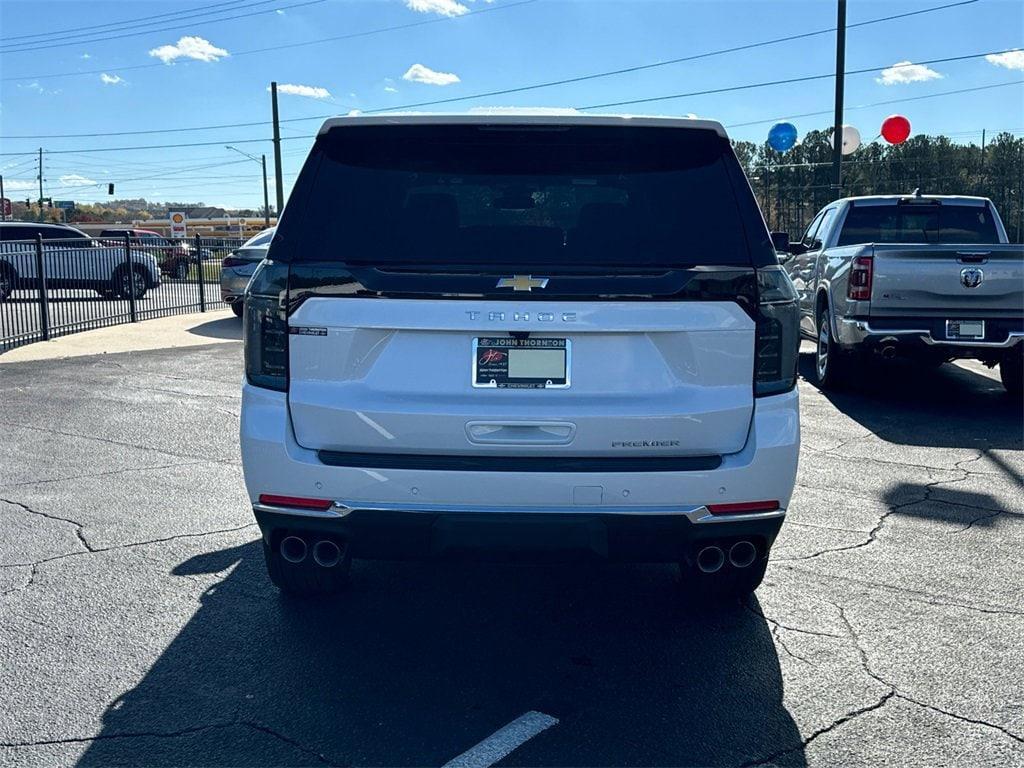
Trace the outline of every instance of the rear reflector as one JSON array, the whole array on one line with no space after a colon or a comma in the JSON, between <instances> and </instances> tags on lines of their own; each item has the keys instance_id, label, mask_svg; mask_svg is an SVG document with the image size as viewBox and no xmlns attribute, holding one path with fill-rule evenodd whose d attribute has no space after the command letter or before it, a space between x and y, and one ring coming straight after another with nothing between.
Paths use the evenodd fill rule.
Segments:
<instances>
[{"instance_id":1,"label":"rear reflector","mask_svg":"<svg viewBox=\"0 0 1024 768\"><path fill-rule=\"evenodd\" d=\"M777 511L780 507L780 503L776 500L766 500L764 501L756 501L732 503L720 504L709 504L705 506L711 514L716 515L745 514L745 513L766 512Z\"/></svg>"},{"instance_id":2,"label":"rear reflector","mask_svg":"<svg viewBox=\"0 0 1024 768\"><path fill-rule=\"evenodd\" d=\"M316 510L328 510L332 505L334 501L327 499L321 499L287 496L264 494L259 495L259 502L266 505L288 507Z\"/></svg>"}]
</instances>

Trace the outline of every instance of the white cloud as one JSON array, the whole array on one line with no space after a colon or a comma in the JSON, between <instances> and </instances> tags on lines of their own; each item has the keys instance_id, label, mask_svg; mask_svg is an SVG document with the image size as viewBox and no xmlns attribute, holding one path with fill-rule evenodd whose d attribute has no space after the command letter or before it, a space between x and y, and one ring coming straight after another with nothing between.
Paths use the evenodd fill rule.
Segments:
<instances>
[{"instance_id":1,"label":"white cloud","mask_svg":"<svg viewBox=\"0 0 1024 768\"><path fill-rule=\"evenodd\" d=\"M402 79L408 81L417 82L430 85L444 86L460 82L459 76L453 73L448 73L435 71L421 64L415 63L403 74Z\"/></svg>"},{"instance_id":2,"label":"white cloud","mask_svg":"<svg viewBox=\"0 0 1024 768\"><path fill-rule=\"evenodd\" d=\"M393 86L389 85L384 86L384 91L388 93L397 93L398 89Z\"/></svg>"},{"instance_id":3,"label":"white cloud","mask_svg":"<svg viewBox=\"0 0 1024 768\"><path fill-rule=\"evenodd\" d=\"M60 185L67 186L86 186L95 184L98 182L78 174L67 174L59 177Z\"/></svg>"},{"instance_id":4,"label":"white cloud","mask_svg":"<svg viewBox=\"0 0 1024 768\"><path fill-rule=\"evenodd\" d=\"M281 84L277 86L278 93L301 96L317 99L326 99L331 97L330 93L326 88L299 84Z\"/></svg>"},{"instance_id":5,"label":"white cloud","mask_svg":"<svg viewBox=\"0 0 1024 768\"><path fill-rule=\"evenodd\" d=\"M888 68L882 70L880 78L876 78L876 82L886 85L902 84L916 82L921 82L944 78L942 74L924 65L914 64L909 61L901 61Z\"/></svg>"},{"instance_id":6,"label":"white cloud","mask_svg":"<svg viewBox=\"0 0 1024 768\"><path fill-rule=\"evenodd\" d=\"M38 188L38 181L33 180L5 179L5 191L18 191L33 190Z\"/></svg>"},{"instance_id":7,"label":"white cloud","mask_svg":"<svg viewBox=\"0 0 1024 768\"><path fill-rule=\"evenodd\" d=\"M85 60L91 59L91 55L88 53L82 53L79 58Z\"/></svg>"},{"instance_id":8,"label":"white cloud","mask_svg":"<svg viewBox=\"0 0 1024 768\"><path fill-rule=\"evenodd\" d=\"M281 9L276 9L276 14L281 16L286 15L285 11Z\"/></svg>"},{"instance_id":9,"label":"white cloud","mask_svg":"<svg viewBox=\"0 0 1024 768\"><path fill-rule=\"evenodd\" d=\"M206 39L196 36L183 36L173 45L164 45L150 50L148 54L168 64L179 58L186 58L206 62L213 62L230 55L226 50L215 46Z\"/></svg>"},{"instance_id":10,"label":"white cloud","mask_svg":"<svg viewBox=\"0 0 1024 768\"><path fill-rule=\"evenodd\" d=\"M110 75L106 73L101 73L100 78L101 82L108 85L112 85L123 84L126 82L118 75Z\"/></svg>"},{"instance_id":11,"label":"white cloud","mask_svg":"<svg viewBox=\"0 0 1024 768\"><path fill-rule=\"evenodd\" d=\"M1024 70L1024 50L1017 49L997 54L989 54L984 58L991 64L1013 70Z\"/></svg>"},{"instance_id":12,"label":"white cloud","mask_svg":"<svg viewBox=\"0 0 1024 768\"><path fill-rule=\"evenodd\" d=\"M469 12L468 8L455 0L406 0L406 6L413 11L424 13L436 13L443 16L452 17L459 16Z\"/></svg>"}]
</instances>

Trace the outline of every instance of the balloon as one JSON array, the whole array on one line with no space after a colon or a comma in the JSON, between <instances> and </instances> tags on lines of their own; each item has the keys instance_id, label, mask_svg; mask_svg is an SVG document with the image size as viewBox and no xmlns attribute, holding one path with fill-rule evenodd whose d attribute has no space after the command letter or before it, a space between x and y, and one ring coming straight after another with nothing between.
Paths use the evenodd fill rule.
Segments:
<instances>
[{"instance_id":1,"label":"balloon","mask_svg":"<svg viewBox=\"0 0 1024 768\"><path fill-rule=\"evenodd\" d=\"M773 125L769 131L768 136L768 143L771 148L779 152L783 152L791 148L796 142L798 134L797 129L792 123L785 122L781 122Z\"/></svg>"},{"instance_id":2,"label":"balloon","mask_svg":"<svg viewBox=\"0 0 1024 768\"><path fill-rule=\"evenodd\" d=\"M842 144L841 151L843 155L847 155L851 154L857 150L861 143L861 137L859 132L854 126L844 125L842 128Z\"/></svg>"},{"instance_id":3,"label":"balloon","mask_svg":"<svg viewBox=\"0 0 1024 768\"><path fill-rule=\"evenodd\" d=\"M905 117L901 115L891 115L884 120L881 127L881 134L886 141L891 144L899 144L905 141L910 136L911 130L911 125L909 120Z\"/></svg>"}]
</instances>

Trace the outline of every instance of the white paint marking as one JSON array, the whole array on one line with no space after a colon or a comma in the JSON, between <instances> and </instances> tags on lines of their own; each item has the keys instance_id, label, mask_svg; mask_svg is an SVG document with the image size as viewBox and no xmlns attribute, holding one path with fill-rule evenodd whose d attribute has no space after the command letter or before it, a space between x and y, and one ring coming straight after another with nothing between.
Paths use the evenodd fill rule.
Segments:
<instances>
[{"instance_id":1,"label":"white paint marking","mask_svg":"<svg viewBox=\"0 0 1024 768\"><path fill-rule=\"evenodd\" d=\"M480 743L445 764L442 768L487 768L505 757L530 739L559 722L557 718L535 711L530 711L508 724Z\"/></svg>"}]
</instances>

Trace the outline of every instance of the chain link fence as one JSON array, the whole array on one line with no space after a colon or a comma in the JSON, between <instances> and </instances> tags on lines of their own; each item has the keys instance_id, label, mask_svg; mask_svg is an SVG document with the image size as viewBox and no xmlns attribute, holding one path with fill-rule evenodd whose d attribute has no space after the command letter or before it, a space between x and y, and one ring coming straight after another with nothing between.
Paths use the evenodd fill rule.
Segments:
<instances>
[{"instance_id":1,"label":"chain link fence","mask_svg":"<svg viewBox=\"0 0 1024 768\"><path fill-rule=\"evenodd\" d=\"M91 329L154 318L225 308L220 289L222 260L244 242L238 238L190 238L153 245L128 236L117 238L78 237L51 239L39 234L33 240L0 240L0 353L21 345ZM5 238L16 233L5 229Z\"/></svg>"}]
</instances>

